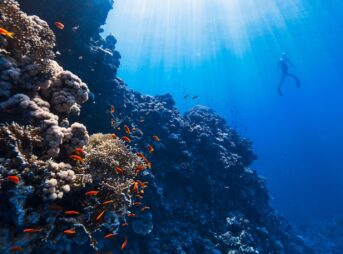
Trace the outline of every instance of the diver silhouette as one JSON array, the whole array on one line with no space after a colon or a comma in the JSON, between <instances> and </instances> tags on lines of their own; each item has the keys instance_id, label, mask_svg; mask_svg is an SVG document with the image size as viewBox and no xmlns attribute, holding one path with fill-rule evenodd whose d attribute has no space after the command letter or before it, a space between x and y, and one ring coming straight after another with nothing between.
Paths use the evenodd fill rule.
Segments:
<instances>
[{"instance_id":1,"label":"diver silhouette","mask_svg":"<svg viewBox=\"0 0 343 254\"><path fill-rule=\"evenodd\" d=\"M294 66L287 56L285 52L283 52L281 57L279 61L279 65L282 71L282 77L279 83L278 88L278 92L280 95L284 95L283 94L281 90L281 87L286 77L287 76L288 76L292 78L296 81L296 86L299 87L300 87L300 81L295 75L288 73L289 65L294 68Z\"/></svg>"}]
</instances>

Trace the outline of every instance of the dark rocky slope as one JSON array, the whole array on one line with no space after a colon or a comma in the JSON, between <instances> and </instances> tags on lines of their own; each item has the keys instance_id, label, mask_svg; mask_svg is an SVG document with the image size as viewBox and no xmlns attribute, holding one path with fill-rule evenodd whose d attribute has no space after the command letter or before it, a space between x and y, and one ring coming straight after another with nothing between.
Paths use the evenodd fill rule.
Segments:
<instances>
[{"instance_id":1,"label":"dark rocky slope","mask_svg":"<svg viewBox=\"0 0 343 254\"><path fill-rule=\"evenodd\" d=\"M150 182L143 202L152 208L149 212L143 213L129 222L129 244L127 249L128 253L228 253L232 254L245 253L312 253L295 234L285 220L276 214L269 204L269 198L265 183L249 166L255 158L249 141L241 138L234 130L230 129L225 121L211 110L204 107L196 107L183 116L178 112L170 95L151 97L132 91L116 76L120 55L115 49L116 38L110 36L104 40L99 35L100 27L105 21L112 4L110 0L43 0L20 0L22 9L30 14L38 15L52 26L54 21L60 20L66 25L64 30L55 29L57 40L57 49L61 54L56 58L62 66L72 71L82 78L95 95L95 100L85 104L78 120L86 125L89 132L114 132L119 136L124 135L124 131L111 128L112 115L108 111L111 105L115 106L116 121L137 129L132 134L132 146L135 151L146 151L147 144L152 144L156 150L148 158L152 163L152 170L144 171L142 178ZM152 141L153 134L160 136L161 142Z\"/></svg>"}]
</instances>

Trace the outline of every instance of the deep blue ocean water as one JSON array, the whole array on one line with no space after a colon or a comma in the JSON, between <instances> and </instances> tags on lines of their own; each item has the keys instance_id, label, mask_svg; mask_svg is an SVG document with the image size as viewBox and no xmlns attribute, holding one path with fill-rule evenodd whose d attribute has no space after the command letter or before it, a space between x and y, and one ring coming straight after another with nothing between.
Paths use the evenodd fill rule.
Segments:
<instances>
[{"instance_id":1,"label":"deep blue ocean water","mask_svg":"<svg viewBox=\"0 0 343 254\"><path fill-rule=\"evenodd\" d=\"M153 0L118 0L108 18L105 34L113 33L118 39L117 47L122 56L119 74L132 89L151 95L171 93L176 101L178 107L183 113L198 103L213 108L244 136L252 140L255 153L259 157L251 167L267 178L273 205L294 222L322 219L343 213L343 84L342 80L343 42L343 1L334 0ZM297 89L292 79L286 80L283 88L284 96L278 96L277 87L281 74L278 68L278 60L284 50L296 67L289 71L296 74L301 81L301 87ZM191 96L200 96L192 101ZM186 94L190 94L189 98L183 99Z\"/></svg>"}]
</instances>

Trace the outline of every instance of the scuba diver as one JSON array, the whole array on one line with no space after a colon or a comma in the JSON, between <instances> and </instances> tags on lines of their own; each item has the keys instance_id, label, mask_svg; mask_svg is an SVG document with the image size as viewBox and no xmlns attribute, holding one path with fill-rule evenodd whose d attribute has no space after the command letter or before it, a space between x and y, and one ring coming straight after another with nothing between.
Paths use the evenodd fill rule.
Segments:
<instances>
[{"instance_id":1,"label":"scuba diver","mask_svg":"<svg viewBox=\"0 0 343 254\"><path fill-rule=\"evenodd\" d=\"M278 89L278 93L281 95L283 95L282 90L281 92L281 87L283 83L286 76L288 76L292 78L296 81L296 86L299 87L300 87L300 80L294 75L289 73L288 71L289 65L294 68L294 66L287 56L285 52L283 52L281 57L279 61L279 65L282 71L282 77L279 83Z\"/></svg>"}]
</instances>

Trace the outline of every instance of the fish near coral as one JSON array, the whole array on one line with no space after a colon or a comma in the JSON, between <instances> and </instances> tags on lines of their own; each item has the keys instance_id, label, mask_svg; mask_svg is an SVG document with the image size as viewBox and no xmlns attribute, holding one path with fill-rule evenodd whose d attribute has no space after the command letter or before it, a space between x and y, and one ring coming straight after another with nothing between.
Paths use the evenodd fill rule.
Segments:
<instances>
[{"instance_id":1,"label":"fish near coral","mask_svg":"<svg viewBox=\"0 0 343 254\"><path fill-rule=\"evenodd\" d=\"M116 134L112 133L111 136L113 139L117 139L118 138Z\"/></svg>"},{"instance_id":2,"label":"fish near coral","mask_svg":"<svg viewBox=\"0 0 343 254\"><path fill-rule=\"evenodd\" d=\"M115 112L115 108L114 105L111 105L111 107L110 112L113 113Z\"/></svg>"},{"instance_id":3,"label":"fish near coral","mask_svg":"<svg viewBox=\"0 0 343 254\"><path fill-rule=\"evenodd\" d=\"M15 253L24 251L22 250L24 249L20 246L14 246L9 249L10 253Z\"/></svg>"},{"instance_id":4,"label":"fish near coral","mask_svg":"<svg viewBox=\"0 0 343 254\"><path fill-rule=\"evenodd\" d=\"M156 135L151 136L153 137L153 138L156 142L160 142L160 138Z\"/></svg>"},{"instance_id":5,"label":"fish near coral","mask_svg":"<svg viewBox=\"0 0 343 254\"><path fill-rule=\"evenodd\" d=\"M27 228L22 231L25 233L38 233L42 231L42 229L31 228Z\"/></svg>"},{"instance_id":6,"label":"fish near coral","mask_svg":"<svg viewBox=\"0 0 343 254\"><path fill-rule=\"evenodd\" d=\"M101 204L103 205L107 205L110 204L114 202L114 200L107 200L109 201L105 201Z\"/></svg>"},{"instance_id":7,"label":"fish near coral","mask_svg":"<svg viewBox=\"0 0 343 254\"><path fill-rule=\"evenodd\" d=\"M143 203L139 202L134 202L135 207L136 206L139 206Z\"/></svg>"},{"instance_id":8,"label":"fish near coral","mask_svg":"<svg viewBox=\"0 0 343 254\"><path fill-rule=\"evenodd\" d=\"M130 143L131 141L131 139L126 136L123 136L121 139L126 142Z\"/></svg>"},{"instance_id":9,"label":"fish near coral","mask_svg":"<svg viewBox=\"0 0 343 254\"><path fill-rule=\"evenodd\" d=\"M120 167L118 165L115 169L116 173L119 174L124 174L124 170Z\"/></svg>"},{"instance_id":10,"label":"fish near coral","mask_svg":"<svg viewBox=\"0 0 343 254\"><path fill-rule=\"evenodd\" d=\"M146 206L142 208L141 211L142 212L143 212L150 209L150 207L148 206Z\"/></svg>"},{"instance_id":11,"label":"fish near coral","mask_svg":"<svg viewBox=\"0 0 343 254\"><path fill-rule=\"evenodd\" d=\"M69 210L71 211L65 211L64 214L69 215L79 215L80 213L79 212L74 210Z\"/></svg>"},{"instance_id":12,"label":"fish near coral","mask_svg":"<svg viewBox=\"0 0 343 254\"><path fill-rule=\"evenodd\" d=\"M113 233L110 233L106 235L105 234L104 239L111 239L117 235Z\"/></svg>"},{"instance_id":13,"label":"fish near coral","mask_svg":"<svg viewBox=\"0 0 343 254\"><path fill-rule=\"evenodd\" d=\"M154 152L154 150L153 146L149 144L147 147L150 154Z\"/></svg>"},{"instance_id":14,"label":"fish near coral","mask_svg":"<svg viewBox=\"0 0 343 254\"><path fill-rule=\"evenodd\" d=\"M126 216L131 217L135 217L137 215L133 213L130 213Z\"/></svg>"},{"instance_id":15,"label":"fish near coral","mask_svg":"<svg viewBox=\"0 0 343 254\"><path fill-rule=\"evenodd\" d=\"M124 250L126 248L128 241L128 237L126 236L124 241L121 246L121 250Z\"/></svg>"},{"instance_id":16,"label":"fish near coral","mask_svg":"<svg viewBox=\"0 0 343 254\"><path fill-rule=\"evenodd\" d=\"M130 129L127 125L124 125L124 127L125 133L130 134L131 134L131 130Z\"/></svg>"},{"instance_id":17,"label":"fish near coral","mask_svg":"<svg viewBox=\"0 0 343 254\"><path fill-rule=\"evenodd\" d=\"M64 230L64 234L69 235L75 235L76 233L76 231L75 230L67 229L69 230Z\"/></svg>"},{"instance_id":18,"label":"fish near coral","mask_svg":"<svg viewBox=\"0 0 343 254\"><path fill-rule=\"evenodd\" d=\"M100 192L98 191L92 190L94 191L89 191L84 194L87 196L95 196Z\"/></svg>"},{"instance_id":19,"label":"fish near coral","mask_svg":"<svg viewBox=\"0 0 343 254\"><path fill-rule=\"evenodd\" d=\"M138 166L135 170L135 171L137 174L140 173L140 172L145 170L146 168L146 166L145 165L142 165Z\"/></svg>"},{"instance_id":20,"label":"fish near coral","mask_svg":"<svg viewBox=\"0 0 343 254\"><path fill-rule=\"evenodd\" d=\"M69 158L79 163L83 163L83 158L81 156L77 155L69 155Z\"/></svg>"},{"instance_id":21,"label":"fish near coral","mask_svg":"<svg viewBox=\"0 0 343 254\"><path fill-rule=\"evenodd\" d=\"M80 156L85 156L86 154L83 150L82 148L76 148L73 150L73 154L74 153Z\"/></svg>"},{"instance_id":22,"label":"fish near coral","mask_svg":"<svg viewBox=\"0 0 343 254\"><path fill-rule=\"evenodd\" d=\"M10 32L3 28L0 28L0 34L8 37L13 39L13 37L14 33L12 32Z\"/></svg>"},{"instance_id":23,"label":"fish near coral","mask_svg":"<svg viewBox=\"0 0 343 254\"><path fill-rule=\"evenodd\" d=\"M10 175L12 176L8 176L5 178L15 184L18 184L20 180L18 176Z\"/></svg>"},{"instance_id":24,"label":"fish near coral","mask_svg":"<svg viewBox=\"0 0 343 254\"><path fill-rule=\"evenodd\" d=\"M127 227L129 225L126 221L126 223L122 223L121 226L123 227Z\"/></svg>"},{"instance_id":25,"label":"fish near coral","mask_svg":"<svg viewBox=\"0 0 343 254\"><path fill-rule=\"evenodd\" d=\"M103 210L96 218L95 221L98 222L103 216L106 211L107 210Z\"/></svg>"},{"instance_id":26,"label":"fish near coral","mask_svg":"<svg viewBox=\"0 0 343 254\"><path fill-rule=\"evenodd\" d=\"M62 30L64 29L64 24L58 21L55 21L54 24L56 27Z\"/></svg>"},{"instance_id":27,"label":"fish near coral","mask_svg":"<svg viewBox=\"0 0 343 254\"><path fill-rule=\"evenodd\" d=\"M133 186L132 190L133 188L133 192L138 193L139 193L139 184L136 182L134 182Z\"/></svg>"},{"instance_id":28,"label":"fish near coral","mask_svg":"<svg viewBox=\"0 0 343 254\"><path fill-rule=\"evenodd\" d=\"M137 199L143 199L144 197L138 194L135 196Z\"/></svg>"}]
</instances>

